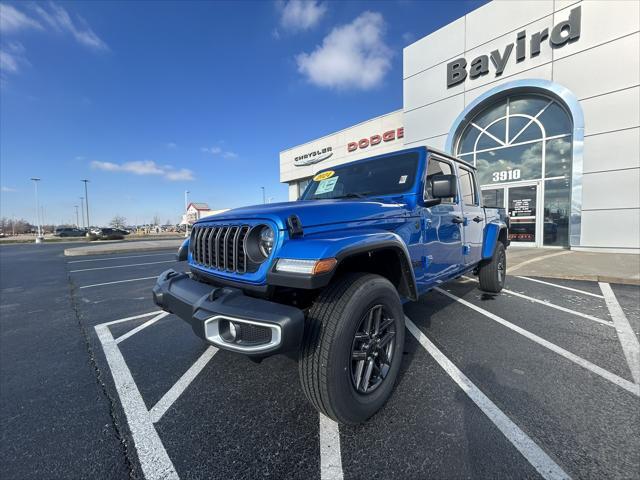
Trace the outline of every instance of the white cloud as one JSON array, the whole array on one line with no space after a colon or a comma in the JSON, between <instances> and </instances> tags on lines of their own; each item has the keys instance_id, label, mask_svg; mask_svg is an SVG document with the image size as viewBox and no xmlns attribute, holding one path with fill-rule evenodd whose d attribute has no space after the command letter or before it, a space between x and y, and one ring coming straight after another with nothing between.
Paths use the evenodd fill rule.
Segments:
<instances>
[{"instance_id":1,"label":"white cloud","mask_svg":"<svg viewBox=\"0 0 640 480\"><path fill-rule=\"evenodd\" d=\"M29 64L28 60L24 57L25 48L20 42L14 41L2 45L0 48L0 70L3 76L8 73L17 73L20 69L22 65L27 65Z\"/></svg>"},{"instance_id":2,"label":"white cloud","mask_svg":"<svg viewBox=\"0 0 640 480\"><path fill-rule=\"evenodd\" d=\"M158 166L154 161L148 160L142 161L135 161L119 164L111 162L93 161L91 163L92 168L112 172L122 172L131 173L137 175L157 175L162 176L168 180L174 181L183 180L194 180L193 171L186 169L175 170L171 165Z\"/></svg>"},{"instance_id":3,"label":"white cloud","mask_svg":"<svg viewBox=\"0 0 640 480\"><path fill-rule=\"evenodd\" d=\"M392 51L384 41L385 23L381 14L374 12L366 11L359 16L351 23L334 28L324 39L322 44L310 53L302 53L296 56L298 71L306 77L312 84L322 87L341 89L355 89L368 90L380 85L384 77L391 67Z\"/></svg>"},{"instance_id":4,"label":"white cloud","mask_svg":"<svg viewBox=\"0 0 640 480\"><path fill-rule=\"evenodd\" d=\"M42 25L34 19L28 16L11 5L0 3L0 33L4 34L8 34L27 29L35 29L42 30Z\"/></svg>"},{"instance_id":5,"label":"white cloud","mask_svg":"<svg viewBox=\"0 0 640 480\"><path fill-rule=\"evenodd\" d=\"M7 52L0 50L0 71L13 73L17 72L19 68L18 65L18 60L14 56Z\"/></svg>"},{"instance_id":6,"label":"white cloud","mask_svg":"<svg viewBox=\"0 0 640 480\"><path fill-rule=\"evenodd\" d=\"M174 142L169 142L165 144L166 148L171 149L173 149L177 148L177 144Z\"/></svg>"},{"instance_id":7,"label":"white cloud","mask_svg":"<svg viewBox=\"0 0 640 480\"><path fill-rule=\"evenodd\" d=\"M45 24L49 25L54 31L70 33L78 43L95 50L106 51L110 50L105 42L94 32L83 18L78 16L75 22L64 8L53 3L49 3L49 10L47 10L37 5L33 8L41 18Z\"/></svg>"},{"instance_id":8,"label":"white cloud","mask_svg":"<svg viewBox=\"0 0 640 480\"><path fill-rule=\"evenodd\" d=\"M202 147L201 150L202 152L210 154L214 156L221 156L226 159L233 159L238 157L238 154L232 151L228 151L224 150L221 147L215 146L211 147Z\"/></svg>"},{"instance_id":9,"label":"white cloud","mask_svg":"<svg viewBox=\"0 0 640 480\"><path fill-rule=\"evenodd\" d=\"M2 186L0 189L3 192L16 192L17 190L17 189L5 186Z\"/></svg>"},{"instance_id":10,"label":"white cloud","mask_svg":"<svg viewBox=\"0 0 640 480\"><path fill-rule=\"evenodd\" d=\"M280 23L284 29L295 32L307 30L315 26L327 12L327 7L325 3L321 3L316 0L291 0L284 2L277 2L281 12Z\"/></svg>"}]
</instances>

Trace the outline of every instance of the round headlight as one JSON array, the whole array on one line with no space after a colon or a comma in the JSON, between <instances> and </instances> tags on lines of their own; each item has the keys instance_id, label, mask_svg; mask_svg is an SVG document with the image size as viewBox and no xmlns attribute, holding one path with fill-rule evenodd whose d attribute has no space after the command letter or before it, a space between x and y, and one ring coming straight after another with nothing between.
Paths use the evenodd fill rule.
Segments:
<instances>
[{"instance_id":1,"label":"round headlight","mask_svg":"<svg viewBox=\"0 0 640 480\"><path fill-rule=\"evenodd\" d=\"M259 237L259 248L262 255L266 258L271 254L273 248L274 240L274 234L273 230L269 227L266 226L262 228Z\"/></svg>"},{"instance_id":2,"label":"round headlight","mask_svg":"<svg viewBox=\"0 0 640 480\"><path fill-rule=\"evenodd\" d=\"M245 238L245 250L251 262L260 264L265 261L270 255L272 253L275 241L275 231L270 227L264 224L255 226L251 229Z\"/></svg>"}]
</instances>

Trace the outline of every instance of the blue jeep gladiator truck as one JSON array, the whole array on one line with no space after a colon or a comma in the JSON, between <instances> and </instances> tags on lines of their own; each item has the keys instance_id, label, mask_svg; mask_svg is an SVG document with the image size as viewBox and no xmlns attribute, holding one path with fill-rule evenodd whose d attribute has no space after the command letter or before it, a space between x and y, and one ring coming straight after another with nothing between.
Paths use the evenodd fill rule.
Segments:
<instances>
[{"instance_id":1,"label":"blue jeep gladiator truck","mask_svg":"<svg viewBox=\"0 0 640 480\"><path fill-rule=\"evenodd\" d=\"M468 274L477 274L481 290L498 293L505 282L508 221L501 210L483 207L473 166L432 148L417 147L321 170L315 175L298 201L240 208L199 220L179 250L177 259L188 262L189 274L168 270L160 275L152 291L155 304L187 321L199 337L221 349L241 353L258 360L273 354L283 353L297 355L301 383L307 398L316 409L338 422L352 424L364 421L381 408L393 390L402 359L405 334L403 302L417 300L419 296L443 282Z\"/></svg>"}]
</instances>

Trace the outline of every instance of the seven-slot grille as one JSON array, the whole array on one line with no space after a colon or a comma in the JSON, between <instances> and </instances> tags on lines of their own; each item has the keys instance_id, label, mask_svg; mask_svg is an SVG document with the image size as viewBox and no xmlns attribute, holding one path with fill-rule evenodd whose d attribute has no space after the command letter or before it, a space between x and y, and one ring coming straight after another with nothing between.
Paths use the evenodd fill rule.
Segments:
<instances>
[{"instance_id":1,"label":"seven-slot grille","mask_svg":"<svg viewBox=\"0 0 640 480\"><path fill-rule=\"evenodd\" d=\"M246 273L248 268L252 271L244 247L244 240L250 229L250 225L217 225L215 226L194 226L191 236L190 248L194 262L207 268L236 273Z\"/></svg>"}]
</instances>

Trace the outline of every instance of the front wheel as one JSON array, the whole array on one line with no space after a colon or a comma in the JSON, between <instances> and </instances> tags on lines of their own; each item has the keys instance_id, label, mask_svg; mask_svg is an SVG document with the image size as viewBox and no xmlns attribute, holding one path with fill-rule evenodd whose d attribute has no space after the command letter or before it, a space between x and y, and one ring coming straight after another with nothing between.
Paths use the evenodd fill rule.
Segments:
<instances>
[{"instance_id":1,"label":"front wheel","mask_svg":"<svg viewBox=\"0 0 640 480\"><path fill-rule=\"evenodd\" d=\"M506 278L506 251L503 243L498 241L493 255L491 259L481 265L478 273L480 289L487 292L494 293L499 293L504 286Z\"/></svg>"},{"instance_id":2,"label":"front wheel","mask_svg":"<svg viewBox=\"0 0 640 480\"><path fill-rule=\"evenodd\" d=\"M317 410L340 423L356 424L365 421L379 410L391 395L398 373L403 353L405 331L402 305L395 287L385 278L377 275L362 273L352 273L341 277L320 294L308 314L304 340L300 355L299 370L302 387L308 399Z\"/></svg>"}]
</instances>

